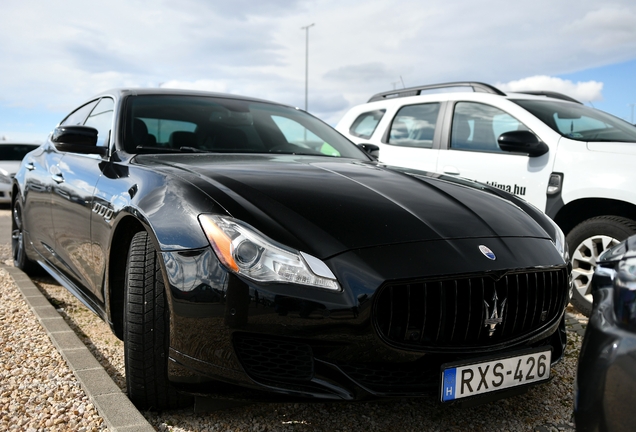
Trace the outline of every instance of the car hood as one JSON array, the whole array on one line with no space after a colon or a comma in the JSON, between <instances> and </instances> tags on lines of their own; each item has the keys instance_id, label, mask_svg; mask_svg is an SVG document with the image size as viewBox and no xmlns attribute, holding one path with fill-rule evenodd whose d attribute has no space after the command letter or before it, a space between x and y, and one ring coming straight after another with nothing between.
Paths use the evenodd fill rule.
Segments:
<instances>
[{"instance_id":1,"label":"car hood","mask_svg":"<svg viewBox=\"0 0 636 432\"><path fill-rule=\"evenodd\" d=\"M594 151L607 153L611 153L623 155L636 155L636 143L630 142L596 142L592 141L587 143L587 146L590 151Z\"/></svg>"},{"instance_id":2,"label":"car hood","mask_svg":"<svg viewBox=\"0 0 636 432\"><path fill-rule=\"evenodd\" d=\"M347 159L285 155L196 155L137 156L136 163L178 175L203 190L232 216L246 222L277 241L323 258L349 250L400 243L472 238L517 237L549 238L548 234L521 208L496 194L471 186L469 181L440 179L439 175Z\"/></svg>"}]
</instances>

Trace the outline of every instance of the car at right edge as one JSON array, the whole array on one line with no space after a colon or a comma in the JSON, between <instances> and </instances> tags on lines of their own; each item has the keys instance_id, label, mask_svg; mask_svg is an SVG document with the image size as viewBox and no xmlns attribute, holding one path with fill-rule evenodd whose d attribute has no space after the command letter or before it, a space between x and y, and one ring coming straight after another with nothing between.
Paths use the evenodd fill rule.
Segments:
<instances>
[{"instance_id":1,"label":"car at right edge","mask_svg":"<svg viewBox=\"0 0 636 432\"><path fill-rule=\"evenodd\" d=\"M594 299L593 310L587 326L580 353L575 390L575 419L577 431L582 432L606 431L610 432L629 431L634 430L634 416L632 410L636 405L636 236L631 236L625 241L602 254L592 280L592 291Z\"/></svg>"},{"instance_id":2,"label":"car at right edge","mask_svg":"<svg viewBox=\"0 0 636 432\"><path fill-rule=\"evenodd\" d=\"M371 144L377 146L379 160L387 164L469 178L517 195L542 210L554 220L566 234L572 261L574 287L571 304L588 317L592 310L591 280L598 256L636 232L636 170L636 126L559 93L546 91L506 93L490 85L477 82L451 82L396 90L375 94L367 103L351 108L338 123L335 128L357 144Z\"/></svg>"}]
</instances>

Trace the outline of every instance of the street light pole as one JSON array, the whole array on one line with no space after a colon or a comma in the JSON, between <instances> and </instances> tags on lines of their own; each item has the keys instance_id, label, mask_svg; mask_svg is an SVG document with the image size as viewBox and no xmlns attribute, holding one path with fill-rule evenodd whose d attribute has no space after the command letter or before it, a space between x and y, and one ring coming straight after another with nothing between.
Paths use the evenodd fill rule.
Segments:
<instances>
[{"instance_id":1,"label":"street light pole","mask_svg":"<svg viewBox=\"0 0 636 432\"><path fill-rule=\"evenodd\" d=\"M309 110L308 109L308 34L309 28L315 25L313 22L312 24L302 27L301 26L301 30L305 30L306 32L306 42L305 75L305 111Z\"/></svg>"}]
</instances>

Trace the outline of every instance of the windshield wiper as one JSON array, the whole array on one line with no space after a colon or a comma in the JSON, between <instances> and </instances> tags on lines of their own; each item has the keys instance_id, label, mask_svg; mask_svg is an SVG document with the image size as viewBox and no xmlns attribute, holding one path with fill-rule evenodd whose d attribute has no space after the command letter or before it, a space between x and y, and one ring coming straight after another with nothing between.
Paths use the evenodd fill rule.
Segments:
<instances>
[{"instance_id":1,"label":"windshield wiper","mask_svg":"<svg viewBox=\"0 0 636 432\"><path fill-rule=\"evenodd\" d=\"M140 152L145 153L149 152L166 153L178 153L182 152L193 153L213 153L213 151L194 147L187 146L183 146L179 148L164 147L154 146L138 146L136 149Z\"/></svg>"},{"instance_id":2,"label":"windshield wiper","mask_svg":"<svg viewBox=\"0 0 636 432\"><path fill-rule=\"evenodd\" d=\"M154 152L163 153L173 153L178 152L181 150L170 148L170 147L148 146L137 146L136 149L137 150L141 153L145 153L149 152L150 153Z\"/></svg>"},{"instance_id":3,"label":"windshield wiper","mask_svg":"<svg viewBox=\"0 0 636 432\"><path fill-rule=\"evenodd\" d=\"M179 148L179 151L185 152L198 153L213 153L213 151L198 148L194 147L187 146L183 146Z\"/></svg>"}]
</instances>

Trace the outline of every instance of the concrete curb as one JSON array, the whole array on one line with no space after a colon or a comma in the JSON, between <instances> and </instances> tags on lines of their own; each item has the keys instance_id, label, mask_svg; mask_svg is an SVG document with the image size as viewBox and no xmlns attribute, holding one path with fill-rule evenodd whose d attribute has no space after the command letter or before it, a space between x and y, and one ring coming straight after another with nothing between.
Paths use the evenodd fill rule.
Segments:
<instances>
[{"instance_id":1,"label":"concrete curb","mask_svg":"<svg viewBox=\"0 0 636 432\"><path fill-rule=\"evenodd\" d=\"M114 382L84 344L24 272L17 268L8 266L0 266L8 272L15 282L25 300L47 333L52 342L82 385L82 387L101 416L109 430L115 432L152 432L156 431Z\"/></svg>"}]
</instances>

